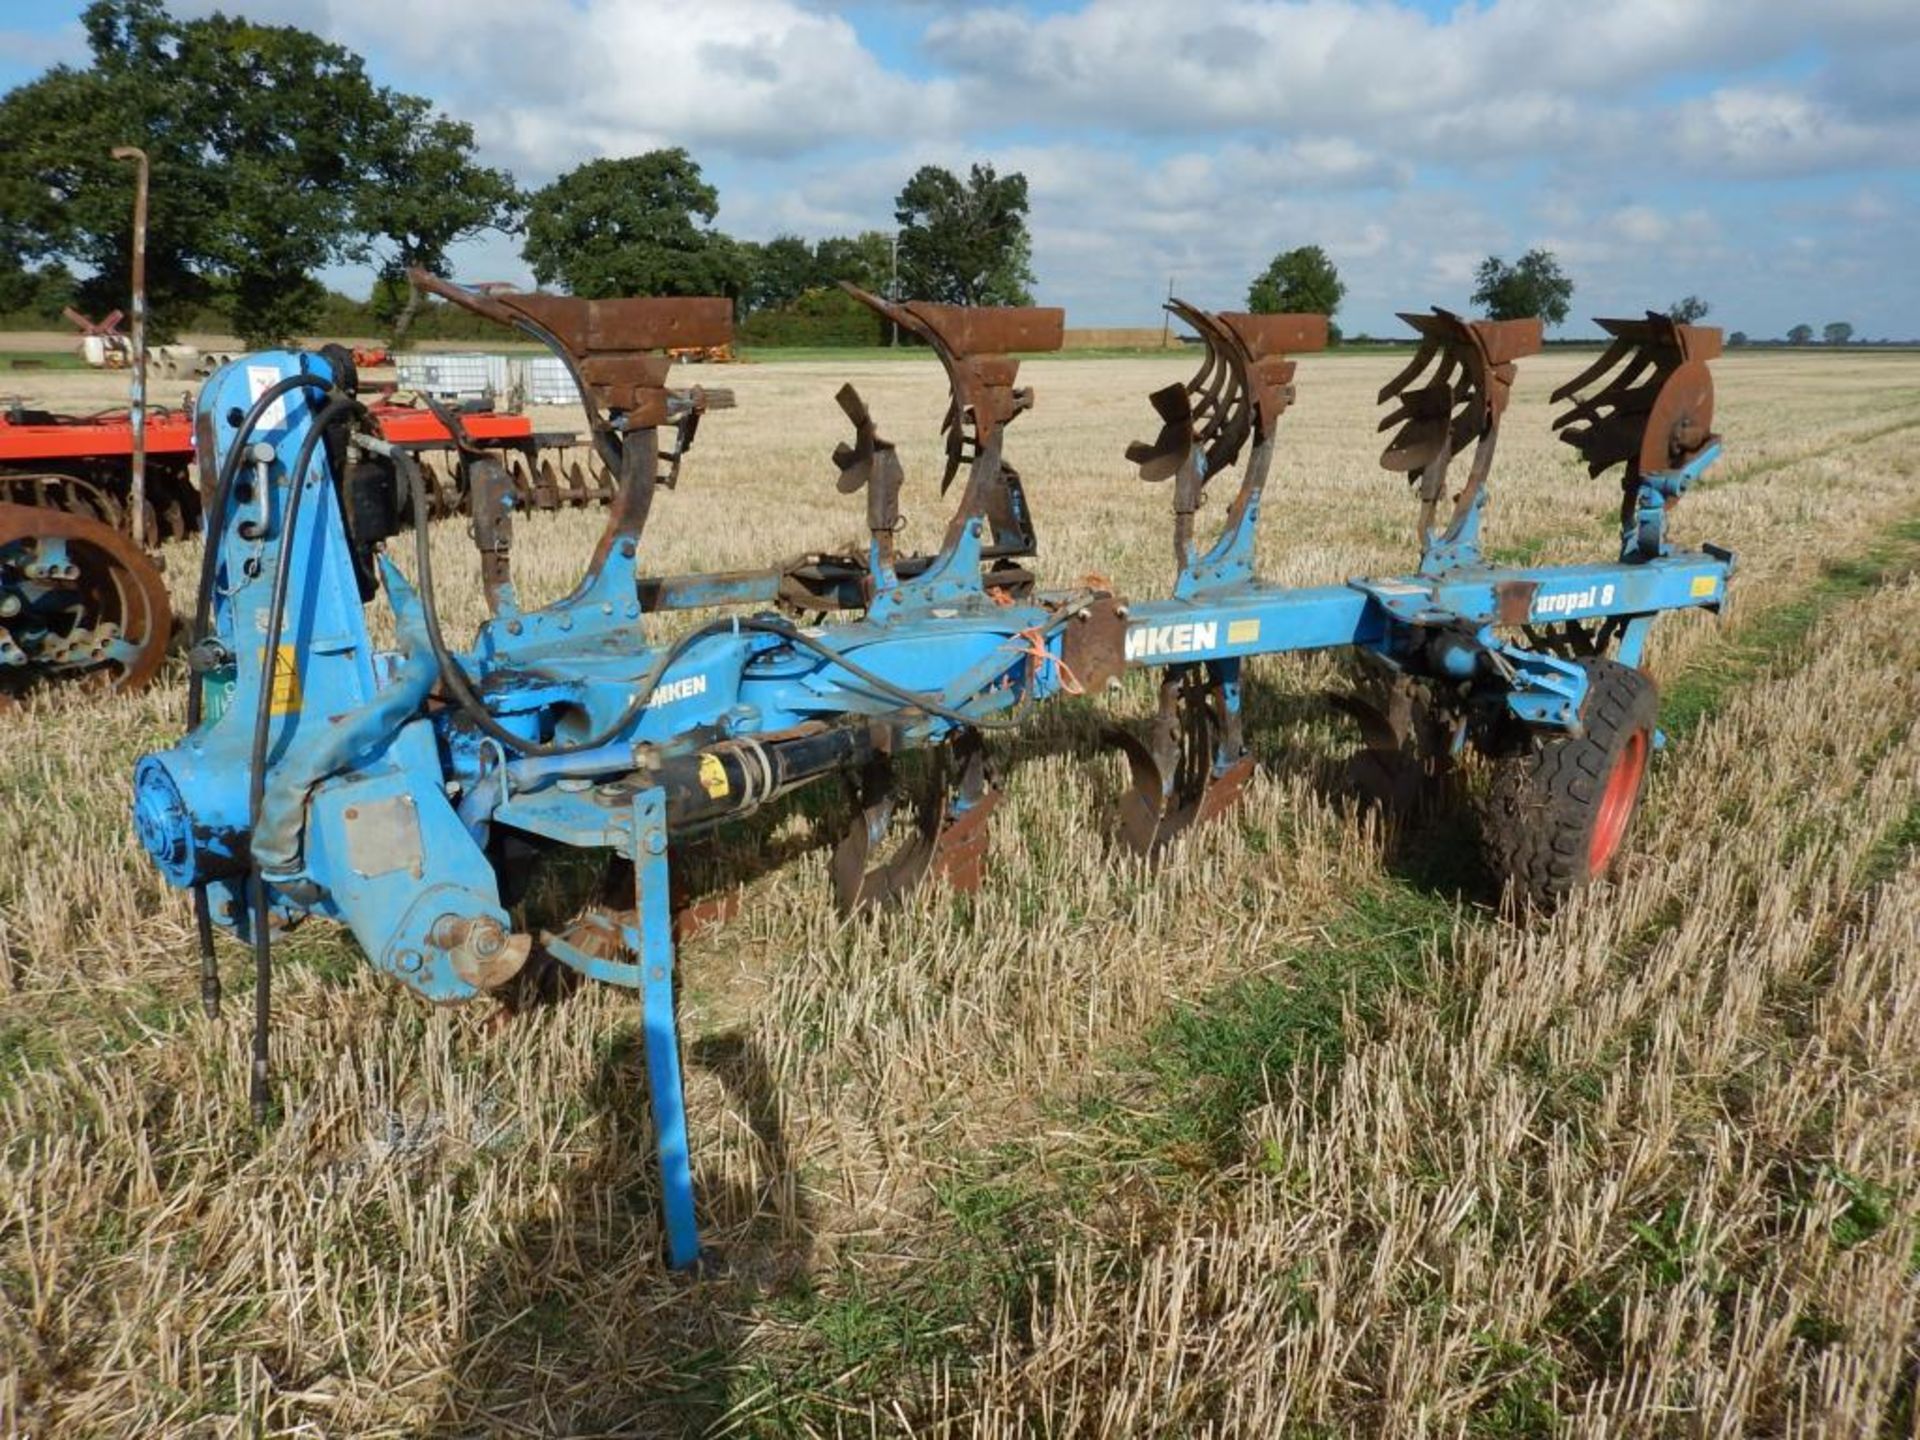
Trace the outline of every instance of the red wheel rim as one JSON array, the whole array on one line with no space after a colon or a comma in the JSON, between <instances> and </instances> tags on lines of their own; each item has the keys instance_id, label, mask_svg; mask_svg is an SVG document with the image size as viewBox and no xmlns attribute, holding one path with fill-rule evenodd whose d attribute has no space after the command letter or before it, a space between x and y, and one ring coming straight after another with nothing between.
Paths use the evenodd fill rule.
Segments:
<instances>
[{"instance_id":1,"label":"red wheel rim","mask_svg":"<svg viewBox=\"0 0 1920 1440\"><path fill-rule=\"evenodd\" d=\"M1630 736L1607 780L1596 819L1589 850L1589 871L1597 876L1614 859L1636 805L1649 752L1649 736L1647 730L1635 730Z\"/></svg>"}]
</instances>

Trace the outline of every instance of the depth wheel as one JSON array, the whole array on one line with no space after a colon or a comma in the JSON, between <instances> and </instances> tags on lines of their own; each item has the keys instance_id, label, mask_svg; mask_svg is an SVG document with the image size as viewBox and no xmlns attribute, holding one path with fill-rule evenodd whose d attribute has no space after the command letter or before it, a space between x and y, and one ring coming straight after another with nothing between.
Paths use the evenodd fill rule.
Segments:
<instances>
[{"instance_id":1,"label":"depth wheel","mask_svg":"<svg viewBox=\"0 0 1920 1440\"><path fill-rule=\"evenodd\" d=\"M79 515L34 507L0 505L0 710L38 682L76 682L116 692L130 692L146 686L163 661L173 622L165 583L157 567L131 540L106 524Z\"/></svg>"},{"instance_id":2,"label":"depth wheel","mask_svg":"<svg viewBox=\"0 0 1920 1440\"><path fill-rule=\"evenodd\" d=\"M1645 673L1608 659L1581 660L1590 684L1582 709L1583 735L1538 740L1529 752L1497 761L1485 816L1487 852L1507 893L1524 902L1550 911L1574 891L1606 873L1616 861L1644 791L1658 709L1658 689Z\"/></svg>"}]
</instances>

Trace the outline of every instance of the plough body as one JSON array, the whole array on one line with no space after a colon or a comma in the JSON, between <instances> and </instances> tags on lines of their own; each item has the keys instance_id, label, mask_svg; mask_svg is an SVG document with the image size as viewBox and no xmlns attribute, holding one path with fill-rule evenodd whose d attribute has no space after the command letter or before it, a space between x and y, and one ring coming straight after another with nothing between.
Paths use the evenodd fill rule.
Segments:
<instances>
[{"instance_id":1,"label":"plough body","mask_svg":"<svg viewBox=\"0 0 1920 1440\"><path fill-rule=\"evenodd\" d=\"M1123 831L1136 848L1153 854L1189 825L1219 814L1251 769L1241 724L1243 662L1254 656L1351 648L1372 661L1391 698L1379 705L1358 694L1333 698L1360 721L1370 749L1431 771L1449 764L1469 742L1499 759L1583 730L1589 659L1603 655L1638 668L1652 621L1667 610L1721 608L1733 562L1725 550L1676 551L1664 541L1664 510L1720 452L1710 431L1711 387L1697 353L1717 346L1717 335L1663 320L1601 322L1621 338L1601 362L1555 395L1564 398L1651 344L1697 355L1683 379L1692 403L1663 414L1677 450L1639 437L1652 415L1647 389L1617 386L1558 420L1599 469L1628 457L1618 444L1631 431L1628 521L1617 561L1536 568L1489 565L1478 542L1495 442L1518 359L1540 347L1539 322L1468 322L1443 311L1407 318L1423 336L1416 358L1380 394L1400 404L1380 428L1398 428L1381 463L1411 475L1420 498L1421 564L1410 574L1305 588L1277 587L1256 577L1256 537L1278 420L1292 400L1293 366L1281 349L1318 350L1326 341L1324 317L1212 314L1176 301L1169 307L1201 334L1208 357L1194 381L1153 397L1166 424L1157 442L1129 447L1144 480L1174 479L1176 576L1171 597L1114 607L1099 625L1070 631L1065 658L1073 673L1095 683L1133 666L1162 671L1160 706L1150 741L1114 732L1134 771ZM1192 539L1204 484L1237 461L1250 442L1241 482L1217 539L1203 551ZM1472 470L1441 524L1450 458L1472 445ZM1415 707L1445 724L1413 733ZM1409 386L1431 365L1437 376L1418 391ZM1622 394L1641 410L1619 422ZM1649 367L1634 359L1626 378L1644 379Z\"/></svg>"}]
</instances>

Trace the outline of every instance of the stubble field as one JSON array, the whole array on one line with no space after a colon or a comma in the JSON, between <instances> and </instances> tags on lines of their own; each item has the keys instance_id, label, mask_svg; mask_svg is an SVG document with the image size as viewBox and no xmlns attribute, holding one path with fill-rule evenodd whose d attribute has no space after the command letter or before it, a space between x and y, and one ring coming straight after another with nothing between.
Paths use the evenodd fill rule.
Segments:
<instances>
[{"instance_id":1,"label":"stubble field","mask_svg":"<svg viewBox=\"0 0 1920 1440\"><path fill-rule=\"evenodd\" d=\"M745 888L736 916L681 950L695 1174L715 1263L691 1279L664 1269L633 997L587 986L498 1019L491 1004L434 1012L371 973L342 934L307 925L279 949L273 1127L247 1122L246 955L226 944L227 1018L200 1016L189 907L146 863L126 820L132 762L182 726L184 666L137 698L46 698L0 731L0 1431L30 1435L373 1436L745 1434L1188 1435L1911 1434L1916 1424L1920 977L1920 357L1762 355L1716 362L1727 457L1677 513L1679 537L1739 552L1732 613L1663 620L1650 653L1670 734L1620 876L1549 920L1513 921L1490 901L1462 815L1381 826L1341 789L1354 738L1317 698L1343 676L1338 660L1261 662L1248 689L1258 775L1242 808L1152 872L1114 852L1106 809L1121 775L1096 738L1108 713L1144 714L1147 689L1055 707L994 747L1005 785L986 888L965 899L935 890L880 920L841 923L829 899L826 836L844 814L830 792L759 816L683 859L704 885ZM856 538L860 503L833 493L834 388L853 378L906 458L912 539L937 537L938 367L929 362L746 365L692 374L741 396L705 426L680 488L656 504L647 555L659 570L741 567ZM1043 579L1160 594L1170 578L1166 491L1138 483L1119 452L1155 427L1143 396L1184 371L1173 359L1029 363L1039 403L1008 438L1039 518ZM1293 584L1411 567L1413 504L1375 462L1373 391L1400 359L1332 356L1304 360L1265 509L1264 573ZM1550 438L1546 393L1588 357L1524 361L1494 474L1489 549L1507 559L1580 561L1612 551L1617 493ZM524 519L515 560L524 591L552 597L578 573L598 517ZM463 525L434 535L452 630L481 614ZM183 545L166 556L178 599L198 558Z\"/></svg>"}]
</instances>

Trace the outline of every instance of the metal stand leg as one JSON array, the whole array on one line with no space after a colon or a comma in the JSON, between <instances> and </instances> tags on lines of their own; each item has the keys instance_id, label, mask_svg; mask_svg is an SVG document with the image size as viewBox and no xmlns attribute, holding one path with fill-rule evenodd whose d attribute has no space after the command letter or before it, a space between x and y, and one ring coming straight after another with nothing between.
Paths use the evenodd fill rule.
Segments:
<instances>
[{"instance_id":1,"label":"metal stand leg","mask_svg":"<svg viewBox=\"0 0 1920 1440\"><path fill-rule=\"evenodd\" d=\"M695 1214L684 1099L674 1007L673 971L674 953L664 792L656 787L636 794L633 806L638 942L636 949L643 971L643 1014L650 1097L656 1128L669 1261L676 1270L694 1264L700 1253Z\"/></svg>"}]
</instances>

